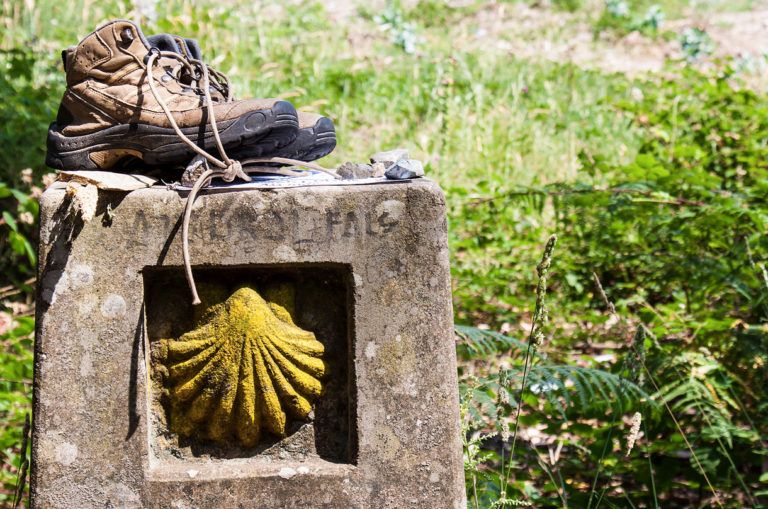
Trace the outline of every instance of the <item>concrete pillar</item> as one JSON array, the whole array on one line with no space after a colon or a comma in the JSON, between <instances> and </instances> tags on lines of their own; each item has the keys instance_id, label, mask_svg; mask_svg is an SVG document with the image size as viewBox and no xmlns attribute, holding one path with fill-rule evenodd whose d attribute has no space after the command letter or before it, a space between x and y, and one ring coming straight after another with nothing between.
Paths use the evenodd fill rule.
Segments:
<instances>
[{"instance_id":1,"label":"concrete pillar","mask_svg":"<svg viewBox=\"0 0 768 509\"><path fill-rule=\"evenodd\" d=\"M64 188L55 186L44 193L41 204L40 284L35 359L34 417L31 494L34 508L401 508L461 508L465 506L444 199L437 185L424 178L407 183L206 193L198 198L192 216L190 246L198 287L218 288L227 296L244 284L269 300L269 288L291 286L290 315L278 328L311 332L322 345L323 373L316 375L323 388L303 420L287 415L283 437L263 430L256 443L241 443L233 432L209 441L206 430L216 428L214 417L203 417L180 436L169 409L175 396L167 345L198 328L200 311L192 308L182 269L180 217L185 197L164 188L150 188L127 193L100 192L95 219L85 223L71 212ZM221 382L213 405L222 405L233 384ZM203 384L212 384L216 376L202 374ZM248 381L260 390L258 372Z\"/></svg>"}]
</instances>

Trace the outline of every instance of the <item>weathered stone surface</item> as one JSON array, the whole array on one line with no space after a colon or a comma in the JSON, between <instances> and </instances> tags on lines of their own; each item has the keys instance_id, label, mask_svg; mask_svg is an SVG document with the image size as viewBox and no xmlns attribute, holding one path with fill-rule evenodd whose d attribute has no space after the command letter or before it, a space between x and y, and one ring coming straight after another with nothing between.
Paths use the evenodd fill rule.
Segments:
<instances>
[{"instance_id":1,"label":"weathered stone surface","mask_svg":"<svg viewBox=\"0 0 768 509\"><path fill-rule=\"evenodd\" d=\"M370 159L371 163L380 163L384 164L385 168L389 168L391 165L400 160L409 158L409 152L405 149L400 148L392 150L380 152L372 155Z\"/></svg>"},{"instance_id":2,"label":"weathered stone surface","mask_svg":"<svg viewBox=\"0 0 768 509\"><path fill-rule=\"evenodd\" d=\"M386 171L386 167L384 163L378 162L376 162L372 164L372 173L373 171L372 177L382 177L384 176Z\"/></svg>"},{"instance_id":3,"label":"weathered stone surface","mask_svg":"<svg viewBox=\"0 0 768 509\"><path fill-rule=\"evenodd\" d=\"M344 180L368 178L373 176L374 172L372 165L363 163L345 162L337 168L336 173Z\"/></svg>"},{"instance_id":4,"label":"weathered stone surface","mask_svg":"<svg viewBox=\"0 0 768 509\"><path fill-rule=\"evenodd\" d=\"M76 182L84 185L89 184L96 185L99 189L117 191L130 191L143 188L151 187L158 182L157 179L142 175L136 175L102 171L86 170L78 171L60 171L58 174L58 180L65 182Z\"/></svg>"},{"instance_id":5,"label":"weathered stone surface","mask_svg":"<svg viewBox=\"0 0 768 509\"><path fill-rule=\"evenodd\" d=\"M198 198L192 217L190 248L198 280L268 283L281 278L299 282L297 324L312 333L327 347L329 396L320 396L312 423L296 423L287 434L257 448L216 449L201 443L184 443L171 435L152 374L156 344L192 311L183 278L179 217L185 200L177 192L152 187L128 193L100 193L95 220L85 223L69 214L64 188L48 189L41 200L40 294L36 343L32 484L32 503L35 508L232 508L243 507L278 508L459 508L465 506L452 323L444 201L438 186L425 179L401 184L208 193ZM109 204L112 220L102 220Z\"/></svg>"}]
</instances>

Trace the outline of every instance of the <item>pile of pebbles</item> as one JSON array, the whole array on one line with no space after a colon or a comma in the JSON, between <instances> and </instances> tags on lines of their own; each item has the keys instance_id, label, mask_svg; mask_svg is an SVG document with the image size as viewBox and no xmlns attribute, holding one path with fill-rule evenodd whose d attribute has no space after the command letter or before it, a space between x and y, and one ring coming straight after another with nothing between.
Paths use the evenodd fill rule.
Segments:
<instances>
[{"instance_id":1,"label":"pile of pebbles","mask_svg":"<svg viewBox=\"0 0 768 509\"><path fill-rule=\"evenodd\" d=\"M344 180L383 177L392 180L405 180L424 176L424 169L421 161L409 158L409 152L403 148L387 151L379 152L371 156L370 163L360 163L346 162L337 168L336 173Z\"/></svg>"}]
</instances>

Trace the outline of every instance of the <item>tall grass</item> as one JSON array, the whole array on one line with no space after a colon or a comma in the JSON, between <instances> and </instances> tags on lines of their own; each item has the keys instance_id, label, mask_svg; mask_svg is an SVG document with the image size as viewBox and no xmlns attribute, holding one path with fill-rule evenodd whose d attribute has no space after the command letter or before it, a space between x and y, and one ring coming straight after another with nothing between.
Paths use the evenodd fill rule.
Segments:
<instances>
[{"instance_id":1,"label":"tall grass","mask_svg":"<svg viewBox=\"0 0 768 509\"><path fill-rule=\"evenodd\" d=\"M727 66L699 76L671 68L668 79L636 79L584 69L571 64L517 58L503 42L540 36L529 31L483 35L488 20L514 28L521 2L389 2L328 11L321 2L186 0L153 1L27 0L2 2L0 42L0 124L0 205L5 213L0 224L0 295L6 316L15 315L16 325L0 332L2 449L1 500L12 500L17 471L23 464L23 420L29 404L31 326L28 278L35 272L21 239L34 243L34 226L18 219L37 212L31 197L39 194L46 127L56 110L64 83L59 54L105 20L120 17L140 20L146 35L165 31L199 39L208 63L229 75L238 96L287 98L300 108L330 115L336 124L340 144L325 164L365 159L375 151L404 145L447 191L456 316L466 326L458 328L466 466L470 501L475 507L699 507L709 503L732 507L765 507L766 477L758 459L767 454L765 390L767 302L764 186L765 134L764 100L728 88L734 73ZM514 332L538 329L530 308L542 246L551 230L561 238L551 284L552 319L541 347L514 339ZM564 2L577 11L539 10L553 33L573 35L603 8L603 1ZM642 412L642 433L628 458L619 442L632 414ZM692 8L686 2L666 0L661 5L671 18ZM607 294L604 299L590 283L592 270L602 275ZM728 2L703 2L695 9L729 8ZM604 306L615 300L616 317L606 317ZM642 349L645 363L630 366ZM401 43L405 33L415 46Z\"/></svg>"}]
</instances>

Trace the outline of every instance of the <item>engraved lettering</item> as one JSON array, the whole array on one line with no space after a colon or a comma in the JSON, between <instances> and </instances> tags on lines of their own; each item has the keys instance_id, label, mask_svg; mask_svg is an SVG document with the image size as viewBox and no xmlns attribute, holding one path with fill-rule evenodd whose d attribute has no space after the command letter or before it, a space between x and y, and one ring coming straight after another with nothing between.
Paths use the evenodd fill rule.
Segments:
<instances>
[{"instance_id":1,"label":"engraved lettering","mask_svg":"<svg viewBox=\"0 0 768 509\"><path fill-rule=\"evenodd\" d=\"M335 227L342 224L339 211L331 209L326 211L326 241L330 242L334 239Z\"/></svg>"},{"instance_id":2,"label":"engraved lettering","mask_svg":"<svg viewBox=\"0 0 768 509\"><path fill-rule=\"evenodd\" d=\"M371 236L375 236L376 234L372 227L373 227L373 215L372 211L368 210L365 214L365 231L366 235Z\"/></svg>"},{"instance_id":3,"label":"engraved lettering","mask_svg":"<svg viewBox=\"0 0 768 509\"><path fill-rule=\"evenodd\" d=\"M127 247L130 249L138 247L148 247L147 240L149 228L149 224L145 214L145 211L140 209L136 213L132 229L134 234L125 236Z\"/></svg>"},{"instance_id":4,"label":"engraved lettering","mask_svg":"<svg viewBox=\"0 0 768 509\"><path fill-rule=\"evenodd\" d=\"M223 227L224 223L223 222L220 214L217 214L216 210L210 207L209 212L209 242L214 242L218 240L225 240L227 237L227 231L225 231L229 229Z\"/></svg>"},{"instance_id":5,"label":"engraved lettering","mask_svg":"<svg viewBox=\"0 0 768 509\"><path fill-rule=\"evenodd\" d=\"M274 222L274 227L270 228L267 228L268 233L267 238L271 240L277 240L281 241L286 239L286 222L284 216L279 212L276 211L267 216L270 220Z\"/></svg>"},{"instance_id":6,"label":"engraved lettering","mask_svg":"<svg viewBox=\"0 0 768 509\"><path fill-rule=\"evenodd\" d=\"M399 220L393 217L388 211L384 211L378 218L378 223L381 228L382 233L386 234L392 232L399 225Z\"/></svg>"},{"instance_id":7,"label":"engraved lettering","mask_svg":"<svg viewBox=\"0 0 768 509\"><path fill-rule=\"evenodd\" d=\"M346 214L344 224L344 229L343 236L348 238L351 237L360 237L360 229L358 223L358 219L356 213L353 211L351 211Z\"/></svg>"},{"instance_id":8,"label":"engraved lettering","mask_svg":"<svg viewBox=\"0 0 768 509\"><path fill-rule=\"evenodd\" d=\"M314 243L311 233L312 233L311 216L309 215L300 215L299 211L294 209L291 214L293 237L295 239L293 244L295 249L299 249L305 245L310 245ZM310 234L305 236L304 231L308 230ZM302 225L306 225L306 228L302 228Z\"/></svg>"}]
</instances>

